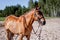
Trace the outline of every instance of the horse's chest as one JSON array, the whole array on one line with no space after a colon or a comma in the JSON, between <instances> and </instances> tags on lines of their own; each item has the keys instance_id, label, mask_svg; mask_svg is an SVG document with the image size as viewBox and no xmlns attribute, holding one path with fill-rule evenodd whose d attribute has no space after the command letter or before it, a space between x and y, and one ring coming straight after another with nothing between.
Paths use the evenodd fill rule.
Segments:
<instances>
[{"instance_id":1,"label":"horse's chest","mask_svg":"<svg viewBox=\"0 0 60 40\"><path fill-rule=\"evenodd\" d=\"M25 35L26 35L30 34L32 30L32 26L28 26L25 30Z\"/></svg>"}]
</instances>

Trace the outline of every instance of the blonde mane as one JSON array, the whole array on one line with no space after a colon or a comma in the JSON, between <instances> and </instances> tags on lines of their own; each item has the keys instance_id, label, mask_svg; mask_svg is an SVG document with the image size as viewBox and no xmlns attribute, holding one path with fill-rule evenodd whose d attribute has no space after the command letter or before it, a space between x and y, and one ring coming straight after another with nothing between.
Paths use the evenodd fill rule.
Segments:
<instances>
[{"instance_id":1,"label":"blonde mane","mask_svg":"<svg viewBox=\"0 0 60 40\"><path fill-rule=\"evenodd\" d=\"M34 8L32 9L27 12L22 15L24 15L28 14L34 10L36 10Z\"/></svg>"}]
</instances>

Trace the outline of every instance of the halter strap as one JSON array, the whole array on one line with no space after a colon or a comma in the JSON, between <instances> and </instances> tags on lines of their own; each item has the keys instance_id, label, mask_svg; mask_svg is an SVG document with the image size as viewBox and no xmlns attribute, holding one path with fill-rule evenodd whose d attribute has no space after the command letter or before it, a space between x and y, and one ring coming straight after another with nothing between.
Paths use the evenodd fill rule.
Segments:
<instances>
[{"instance_id":1,"label":"halter strap","mask_svg":"<svg viewBox=\"0 0 60 40\"><path fill-rule=\"evenodd\" d=\"M40 39L42 31L42 26L41 28L39 23L38 29L35 31L33 27L32 28L34 33L32 34L35 34L37 36L38 35ZM40 33L38 34L36 34L39 28L40 26Z\"/></svg>"}]
</instances>

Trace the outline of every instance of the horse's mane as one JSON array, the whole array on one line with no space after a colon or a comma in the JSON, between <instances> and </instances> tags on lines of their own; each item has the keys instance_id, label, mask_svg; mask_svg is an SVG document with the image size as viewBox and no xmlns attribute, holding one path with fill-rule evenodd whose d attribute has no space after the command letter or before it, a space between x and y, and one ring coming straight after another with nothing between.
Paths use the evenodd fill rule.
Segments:
<instances>
[{"instance_id":1,"label":"horse's mane","mask_svg":"<svg viewBox=\"0 0 60 40\"><path fill-rule=\"evenodd\" d=\"M24 13L23 15L29 14L30 12L34 10L34 8L30 10L29 11Z\"/></svg>"}]
</instances>

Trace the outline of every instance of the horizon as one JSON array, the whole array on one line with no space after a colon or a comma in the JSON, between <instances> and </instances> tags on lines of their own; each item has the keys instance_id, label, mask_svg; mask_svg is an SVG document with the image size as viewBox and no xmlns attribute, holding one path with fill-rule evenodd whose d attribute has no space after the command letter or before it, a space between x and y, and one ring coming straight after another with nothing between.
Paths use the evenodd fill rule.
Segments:
<instances>
[{"instance_id":1,"label":"horizon","mask_svg":"<svg viewBox=\"0 0 60 40\"><path fill-rule=\"evenodd\" d=\"M25 1L21 0L16 1L18 0L0 0L0 10L4 10L6 6L16 6L18 4L22 6L23 8L23 6L28 7L28 4L29 0L23 0ZM39 1L37 0L32 0L35 1Z\"/></svg>"}]
</instances>

